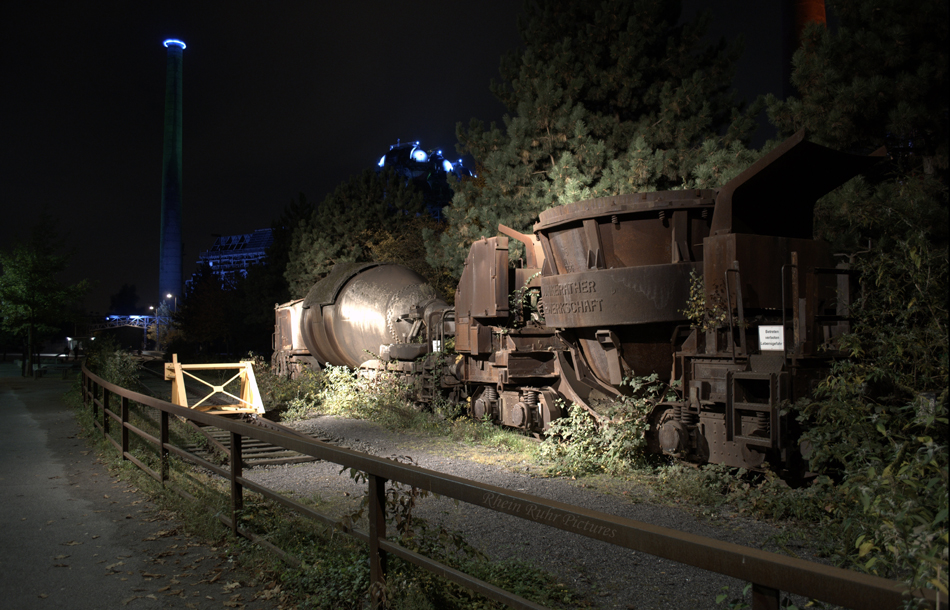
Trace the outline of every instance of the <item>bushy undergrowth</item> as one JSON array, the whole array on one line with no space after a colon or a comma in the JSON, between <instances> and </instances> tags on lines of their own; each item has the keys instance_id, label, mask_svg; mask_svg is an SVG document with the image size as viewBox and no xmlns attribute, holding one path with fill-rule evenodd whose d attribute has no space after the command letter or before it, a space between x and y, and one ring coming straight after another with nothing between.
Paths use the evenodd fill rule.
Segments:
<instances>
[{"instance_id":1,"label":"bushy undergrowth","mask_svg":"<svg viewBox=\"0 0 950 610\"><path fill-rule=\"evenodd\" d=\"M883 575L905 578L913 588L927 586L947 595L948 537L948 435L947 248L933 246L922 232L879 244L877 248L856 258L854 267L860 274L863 290L854 312L857 318L855 330L841 341L850 358L837 362L812 401L800 405L803 420L809 425L806 435L816 449L810 460L813 470L839 474L834 515L847 546L841 550L842 559L856 568Z\"/></svg>"},{"instance_id":2,"label":"bushy undergrowth","mask_svg":"<svg viewBox=\"0 0 950 610\"><path fill-rule=\"evenodd\" d=\"M610 474L622 474L634 468L657 462L646 451L646 433L649 427L649 414L666 388L658 379L657 374L646 377L626 378L622 384L629 388L630 394L618 398L608 407L606 415L597 420L586 410L575 405L570 405L567 416L551 423L540 449L540 457L553 463L553 470L571 474L584 474L602 472Z\"/></svg>"},{"instance_id":3,"label":"bushy undergrowth","mask_svg":"<svg viewBox=\"0 0 950 610\"><path fill-rule=\"evenodd\" d=\"M311 398L320 390L320 374L309 369L305 369L294 379L276 374L271 367L261 356L251 353L249 358L253 364L259 392L266 412L295 413L299 411L305 412L312 407L315 399ZM300 417L289 417L284 415L285 419L300 419Z\"/></svg>"},{"instance_id":4,"label":"bushy undergrowth","mask_svg":"<svg viewBox=\"0 0 950 610\"><path fill-rule=\"evenodd\" d=\"M374 421L394 429L406 429L419 423L419 411L414 407L410 398L411 388L406 381L391 375L379 375L373 379L362 377L346 366L328 366L320 373L318 382L292 400L285 415L286 419L301 418L313 414L333 415Z\"/></svg>"},{"instance_id":5,"label":"bushy undergrowth","mask_svg":"<svg viewBox=\"0 0 950 610\"><path fill-rule=\"evenodd\" d=\"M105 336L91 342L86 352L86 367L95 374L110 383L135 391L139 385L138 377L139 371L139 366L127 351L121 349L115 339L109 336Z\"/></svg>"}]
</instances>

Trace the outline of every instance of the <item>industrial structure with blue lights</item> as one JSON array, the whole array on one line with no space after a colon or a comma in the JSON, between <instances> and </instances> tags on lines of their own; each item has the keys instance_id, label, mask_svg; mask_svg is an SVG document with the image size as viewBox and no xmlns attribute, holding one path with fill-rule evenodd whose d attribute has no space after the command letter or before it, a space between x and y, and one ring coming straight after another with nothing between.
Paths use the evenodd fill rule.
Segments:
<instances>
[{"instance_id":1,"label":"industrial structure with blue lights","mask_svg":"<svg viewBox=\"0 0 950 610\"><path fill-rule=\"evenodd\" d=\"M460 159L454 163L446 159L441 150L427 151L420 147L420 141L401 143L398 139L396 144L391 146L389 151L378 160L378 171L391 167L398 175L402 176L422 193L428 211L436 218L441 218L441 210L450 203L454 193L448 181L450 174L457 179L475 176Z\"/></svg>"}]
</instances>

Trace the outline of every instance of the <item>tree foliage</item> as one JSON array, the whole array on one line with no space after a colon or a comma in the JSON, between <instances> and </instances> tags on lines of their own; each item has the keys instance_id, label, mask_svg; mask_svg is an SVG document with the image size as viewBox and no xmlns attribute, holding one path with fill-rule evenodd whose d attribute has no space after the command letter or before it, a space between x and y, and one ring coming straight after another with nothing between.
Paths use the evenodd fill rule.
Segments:
<instances>
[{"instance_id":1,"label":"tree foliage","mask_svg":"<svg viewBox=\"0 0 950 610\"><path fill-rule=\"evenodd\" d=\"M30 365L40 341L59 331L60 326L74 315L76 305L88 288L85 280L72 285L64 284L59 277L68 264L68 256L60 252L57 244L60 243L54 221L44 217L32 230L28 240L14 244L7 250L0 252L0 266L2 270L0 277L0 313L4 330L23 340L28 356L24 364Z\"/></svg>"},{"instance_id":2,"label":"tree foliage","mask_svg":"<svg viewBox=\"0 0 950 610\"><path fill-rule=\"evenodd\" d=\"M430 247L430 261L460 269L468 244L481 237L496 234L499 222L526 232L543 209L593 197L692 186L717 186L753 159L741 142L752 122L740 119L730 88L738 46L703 42L709 16L678 26L680 3L666 0L610 1L539 0L527 3L521 25L524 48L507 55L501 63L502 82L492 83L492 92L508 107L503 126L486 126L474 118L467 127L458 126L459 152L476 157L478 179L458 182L451 207L445 210L449 226L438 246ZM733 119L732 127L721 137L716 136Z\"/></svg>"},{"instance_id":3,"label":"tree foliage","mask_svg":"<svg viewBox=\"0 0 950 610\"><path fill-rule=\"evenodd\" d=\"M783 101L767 95L768 114L782 137L805 127L811 140L842 150L865 153L886 145L890 162L881 165L878 170L821 200L816 210L816 226L821 235L843 248L854 250L867 245L867 239L924 229L935 241L945 241L947 230L946 171L948 167L948 101L950 94L948 83L948 4L942 0L916 2L912 10L897 0L841 0L829 4L838 28L812 25L804 31L802 47L793 56L792 82L800 94Z\"/></svg>"},{"instance_id":4,"label":"tree foliage","mask_svg":"<svg viewBox=\"0 0 950 610\"><path fill-rule=\"evenodd\" d=\"M271 336L274 325L274 304L287 302L291 297L285 274L289 258L293 234L300 223L309 220L313 212L313 207L301 192L284 208L280 216L271 224L273 241L267 251L266 263L251 266L244 277L236 278L231 296L235 318L235 324L239 327L233 338L233 349L236 354L243 355L250 351L259 354L268 353L271 348Z\"/></svg>"},{"instance_id":5,"label":"tree foliage","mask_svg":"<svg viewBox=\"0 0 950 610\"><path fill-rule=\"evenodd\" d=\"M853 547L845 549L844 555L858 567L883 575L907 577L913 587L947 588L948 510L948 435L947 268L947 249L934 248L923 232L892 242L882 241L882 251L860 253L854 260L865 290L855 307L855 329L841 340L850 357L834 363L832 373L821 385L814 400L801 408L802 418L811 424L805 436L816 449L811 458L811 468L818 472L843 473L838 489L842 501L835 510Z\"/></svg>"},{"instance_id":6,"label":"tree foliage","mask_svg":"<svg viewBox=\"0 0 950 610\"><path fill-rule=\"evenodd\" d=\"M237 331L236 303L233 294L233 287L223 285L220 277L214 274L210 266L205 264L198 269L183 299L178 302L178 310L172 314L175 326L182 333L182 339L196 347L199 352L215 352L230 354L232 342Z\"/></svg>"},{"instance_id":7,"label":"tree foliage","mask_svg":"<svg viewBox=\"0 0 950 610\"><path fill-rule=\"evenodd\" d=\"M813 470L837 475L840 502L833 510L844 528L845 558L859 568L878 573L904 576L913 587L926 586L947 592L948 531L947 526L947 414L948 392L947 288L948 277L947 222L948 112L948 3L926 0L909 7L894 0L842 0L829 4L837 27L809 26L794 59L793 83L799 94L786 100L768 97L769 114L783 135L805 127L813 140L835 148L865 153L886 144L889 157L873 171L823 198L816 208L816 230L850 256L862 290L852 309L853 331L841 341L849 357L834 364L831 376L822 383L815 400L802 406L801 418L809 423L807 435L815 449L810 461Z\"/></svg>"},{"instance_id":8,"label":"tree foliage","mask_svg":"<svg viewBox=\"0 0 950 610\"><path fill-rule=\"evenodd\" d=\"M422 195L390 171L377 172L367 170L341 184L316 207L308 218L299 222L292 235L288 261L284 276L289 286L291 297L298 298L303 297L314 283L329 273L335 263L342 262L360 262L372 260L372 250L367 245L368 237L380 231L397 231L417 215L424 213Z\"/></svg>"}]
</instances>

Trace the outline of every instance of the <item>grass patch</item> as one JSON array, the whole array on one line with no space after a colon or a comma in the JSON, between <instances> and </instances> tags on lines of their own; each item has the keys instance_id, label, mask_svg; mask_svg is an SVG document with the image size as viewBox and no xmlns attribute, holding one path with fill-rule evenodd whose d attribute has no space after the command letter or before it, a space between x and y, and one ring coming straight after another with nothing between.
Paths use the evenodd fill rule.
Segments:
<instances>
[{"instance_id":1,"label":"grass patch","mask_svg":"<svg viewBox=\"0 0 950 610\"><path fill-rule=\"evenodd\" d=\"M285 603L292 603L302 608L329 609L368 608L369 577L368 559L366 546L335 529L303 517L266 498L246 491L240 525L301 561L296 565L288 565L266 550L241 538L235 539L215 516L231 514L228 483L174 458L169 460L170 479L165 488L120 456L94 425L91 410L83 407L78 384L66 399L76 410L77 420L113 473L129 481L182 521L183 531L222 548L249 574L248 581L272 583L268 593ZM522 562L493 561L469 545L459 533L431 525L412 515L412 507L427 494L418 490L390 484L387 490L390 539L486 581L553 608L577 607L577 596L550 575ZM391 558L387 587L384 592L389 609L498 608L504 607L397 558ZM316 497L295 499L325 513L335 510L340 513L340 523L360 523L366 502L364 497L358 510ZM134 437L134 455L157 471L159 455L153 446ZM154 433L157 419L136 404L129 412L136 426ZM179 446L195 441L193 429L176 422L171 433L173 442ZM358 413L372 417L386 403L362 404ZM385 420L392 426L403 427L406 422L399 417ZM439 419L426 413L425 427L431 427ZM170 488L180 489L185 496L172 492Z\"/></svg>"}]
</instances>

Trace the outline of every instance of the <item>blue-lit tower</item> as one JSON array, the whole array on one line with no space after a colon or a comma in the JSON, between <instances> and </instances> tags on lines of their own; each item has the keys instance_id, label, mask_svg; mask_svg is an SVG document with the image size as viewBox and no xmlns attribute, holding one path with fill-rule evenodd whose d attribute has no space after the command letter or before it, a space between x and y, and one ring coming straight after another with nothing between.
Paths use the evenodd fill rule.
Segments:
<instances>
[{"instance_id":1,"label":"blue-lit tower","mask_svg":"<svg viewBox=\"0 0 950 610\"><path fill-rule=\"evenodd\" d=\"M169 294L176 298L182 297L183 275L182 204L182 60L185 43L179 40L170 39L163 42L167 50L162 187L159 287L159 299L166 299Z\"/></svg>"}]
</instances>

